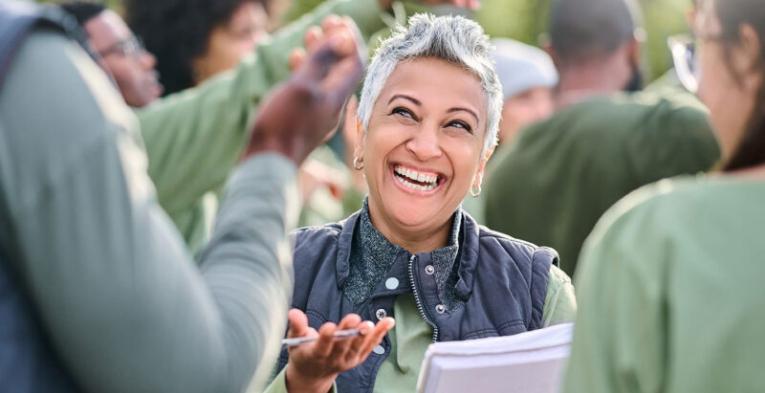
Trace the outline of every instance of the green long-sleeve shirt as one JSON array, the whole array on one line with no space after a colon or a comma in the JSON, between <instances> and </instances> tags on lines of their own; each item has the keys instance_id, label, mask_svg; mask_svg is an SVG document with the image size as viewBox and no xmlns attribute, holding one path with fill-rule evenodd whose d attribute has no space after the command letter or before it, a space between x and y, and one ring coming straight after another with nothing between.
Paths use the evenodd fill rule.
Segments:
<instances>
[{"instance_id":1,"label":"green long-sleeve shirt","mask_svg":"<svg viewBox=\"0 0 765 393\"><path fill-rule=\"evenodd\" d=\"M765 298L762 291L765 274L765 245L763 234L765 223L765 179L721 177L663 181L632 194L610 210L600 221L584 245L580 269L575 277L579 307L570 360L563 392L571 393L714 393L765 392L763 364L765 357Z\"/></svg>"},{"instance_id":2,"label":"green long-sleeve shirt","mask_svg":"<svg viewBox=\"0 0 765 393\"><path fill-rule=\"evenodd\" d=\"M13 259L9 259L57 355L80 388L87 392L242 392L248 384L257 390L270 372L277 355L292 287L290 254L286 233L293 226L297 213L297 197L294 192L295 164L279 155L259 155L248 160L235 170L225 194L211 243L201 257L201 272L191 261L191 257L173 225L156 202L154 188L146 173L146 161L136 120L98 66L74 43L55 33L41 30L30 35L15 57L0 93L0 240Z\"/></svg>"},{"instance_id":3,"label":"green long-sleeve shirt","mask_svg":"<svg viewBox=\"0 0 765 393\"><path fill-rule=\"evenodd\" d=\"M319 7L311 13L281 29L268 41L258 45L254 53L243 60L236 69L222 74L197 87L164 98L146 108L137 111L149 160L148 172L156 187L159 202L174 222L193 251L198 250L206 241L209 228L210 209L205 207L202 196L223 186L238 158L249 134L249 126L261 100L274 86L289 77L288 58L292 49L302 46L304 34L309 27L319 24L328 14L346 15L356 22L362 35L367 38L385 26L378 0L333 0Z\"/></svg>"},{"instance_id":4,"label":"green long-sleeve shirt","mask_svg":"<svg viewBox=\"0 0 765 393\"><path fill-rule=\"evenodd\" d=\"M432 343L433 332L431 326L423 320L417 308L413 294L398 296L394 304L394 313L396 320L396 327L389 333L392 345L392 350L379 370L375 381L374 392L379 393L415 392L421 364L428 346ZM543 327L574 321L577 305L574 293L574 289L568 276L561 270L555 266L551 266L546 297L543 312ZM285 371L281 371L264 393L287 393Z\"/></svg>"},{"instance_id":5,"label":"green long-sleeve shirt","mask_svg":"<svg viewBox=\"0 0 765 393\"><path fill-rule=\"evenodd\" d=\"M557 250L561 257L561 267L570 275L574 275L581 245L602 214L622 197L643 185L668 177L684 174L693 174L710 169L719 158L720 153L717 141L708 122L706 109L693 97L686 93L659 94L647 91L629 95L595 97L562 109L547 120L531 125L509 146L503 147L489 165L489 175L484 187L486 225L493 229Z\"/></svg>"}]
</instances>

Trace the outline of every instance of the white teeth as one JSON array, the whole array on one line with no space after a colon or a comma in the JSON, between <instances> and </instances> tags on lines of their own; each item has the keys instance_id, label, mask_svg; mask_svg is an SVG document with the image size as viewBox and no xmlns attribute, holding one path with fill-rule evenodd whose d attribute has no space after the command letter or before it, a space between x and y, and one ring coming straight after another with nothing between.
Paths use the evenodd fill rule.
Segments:
<instances>
[{"instance_id":1,"label":"white teeth","mask_svg":"<svg viewBox=\"0 0 765 393\"><path fill-rule=\"evenodd\" d=\"M399 166L395 166L394 171L399 175L405 177L414 181L425 183L430 183L428 186L432 185L435 186L438 178L437 175L434 175L422 173L406 168Z\"/></svg>"},{"instance_id":2,"label":"white teeth","mask_svg":"<svg viewBox=\"0 0 765 393\"><path fill-rule=\"evenodd\" d=\"M438 176L429 174L422 173L406 168L399 166L394 167L394 171L398 176L394 176L401 184L411 189L421 191L429 191L435 189L437 185ZM424 185L420 184L416 184L413 182L428 183Z\"/></svg>"},{"instance_id":3,"label":"white teeth","mask_svg":"<svg viewBox=\"0 0 765 393\"><path fill-rule=\"evenodd\" d=\"M415 190L422 191L428 191L433 190L436 186L436 184L421 185L413 183L404 178L400 177L395 177L397 181L408 188Z\"/></svg>"}]
</instances>

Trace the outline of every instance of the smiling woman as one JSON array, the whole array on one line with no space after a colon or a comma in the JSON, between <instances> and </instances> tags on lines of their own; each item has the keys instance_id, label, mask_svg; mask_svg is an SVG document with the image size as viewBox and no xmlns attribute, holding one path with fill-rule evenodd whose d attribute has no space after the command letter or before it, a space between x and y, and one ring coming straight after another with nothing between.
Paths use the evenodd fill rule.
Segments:
<instances>
[{"instance_id":1,"label":"smiling woman","mask_svg":"<svg viewBox=\"0 0 765 393\"><path fill-rule=\"evenodd\" d=\"M429 251L446 244L452 216L469 189L480 184L487 154L483 154L484 140L494 138L497 132L487 130L487 101L478 78L458 65L430 57L424 57L403 61L390 76L371 113L368 130L360 139L356 154L365 164L364 172L369 186L369 208L372 221L385 237L413 252ZM443 81L449 81L449 89L443 89Z\"/></svg>"},{"instance_id":2,"label":"smiling woman","mask_svg":"<svg viewBox=\"0 0 765 393\"><path fill-rule=\"evenodd\" d=\"M295 236L295 288L290 335L317 334L330 338L283 351L278 368L282 371L268 391L327 391L334 381L341 392L391 392L414 391L423 355L431 342L510 335L574 319L576 304L569 278L557 268L556 251L539 247L481 227L459 207L467 192L479 192L484 166L495 145L502 102L501 87L489 57L489 43L480 26L462 17L417 15L381 45L369 67L360 100L356 124L355 169L363 171L370 191L363 209L340 223L299 230ZM376 332L393 327L389 317L396 317L395 329L375 348L363 346L361 338L334 343L331 339L333 330L357 327L362 319L379 321Z\"/></svg>"}]
</instances>

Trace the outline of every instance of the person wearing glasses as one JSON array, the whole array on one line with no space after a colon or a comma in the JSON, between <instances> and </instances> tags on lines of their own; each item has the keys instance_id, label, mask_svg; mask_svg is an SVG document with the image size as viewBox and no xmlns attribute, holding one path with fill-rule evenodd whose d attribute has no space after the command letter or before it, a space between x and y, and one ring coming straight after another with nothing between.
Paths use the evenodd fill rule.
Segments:
<instances>
[{"instance_id":1,"label":"person wearing glasses","mask_svg":"<svg viewBox=\"0 0 765 393\"><path fill-rule=\"evenodd\" d=\"M136 108L144 107L155 101L163 93L163 88L159 81L159 76L155 68L156 64L156 58L144 49L140 41L125 24L120 16L98 3L86 2L71 2L60 5L66 12L73 16L86 32L91 49L95 53L100 64L112 77L128 106Z\"/></svg>"},{"instance_id":2,"label":"person wearing glasses","mask_svg":"<svg viewBox=\"0 0 765 393\"><path fill-rule=\"evenodd\" d=\"M487 181L485 213L487 226L559 250L562 269L573 277L582 243L602 214L622 197L642 186L666 177L708 171L719 159L719 145L709 125L706 109L687 92L630 91L634 84L638 59L639 31L635 14L637 5L632 0L556 0L551 3L550 49L561 78L556 90L557 109L552 116L521 131L515 142L497 156ZM532 185L519 187L513 179L528 179Z\"/></svg>"},{"instance_id":3,"label":"person wearing glasses","mask_svg":"<svg viewBox=\"0 0 765 393\"><path fill-rule=\"evenodd\" d=\"M765 302L762 291L762 279L765 275L765 243L762 238L765 219L765 8L760 0L701 0L694 25L698 96L709 107L711 120L722 146L722 170L705 176L678 178L647 186L622 200L604 216L586 242L576 283L580 305L564 393L686 392L705 393L765 392L765 375L761 370L765 355Z\"/></svg>"}]
</instances>

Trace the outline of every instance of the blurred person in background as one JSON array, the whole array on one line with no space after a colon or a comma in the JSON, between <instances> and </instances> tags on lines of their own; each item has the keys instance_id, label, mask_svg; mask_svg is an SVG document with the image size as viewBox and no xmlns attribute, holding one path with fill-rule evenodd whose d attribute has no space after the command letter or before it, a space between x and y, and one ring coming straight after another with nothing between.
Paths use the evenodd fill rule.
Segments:
<instances>
[{"instance_id":1,"label":"blurred person in background","mask_svg":"<svg viewBox=\"0 0 765 393\"><path fill-rule=\"evenodd\" d=\"M260 390L276 359L293 284L286 232L294 226L298 205L294 189L298 166L337 121L341 107L357 84L363 69L351 24L335 24L309 53L297 72L264 101L240 163L228 184L212 240L201 257L201 269L197 269L176 230L156 202L154 188L146 172L146 158L135 118L103 72L76 43L60 32L72 21L53 10L29 2L0 1L0 166L0 362L3 390L26 392L239 392ZM366 354L381 339L389 325L372 326L356 318L351 325L366 333L339 346Z\"/></svg>"},{"instance_id":2,"label":"blurred person in background","mask_svg":"<svg viewBox=\"0 0 765 393\"><path fill-rule=\"evenodd\" d=\"M157 68L168 95L196 85L221 72L229 70L237 66L243 58L251 53L259 42L268 37L270 0L125 0L125 19L132 30L145 41L147 50L157 57Z\"/></svg>"},{"instance_id":3,"label":"blurred person in background","mask_svg":"<svg viewBox=\"0 0 765 393\"><path fill-rule=\"evenodd\" d=\"M552 4L550 24L550 51L560 75L560 81L556 91L556 113L546 120L524 129L513 144L498 156L486 186L486 222L489 227L559 250L563 270L573 276L582 243L602 214L619 199L641 186L667 177L709 170L720 158L719 146L709 124L706 110L690 93L679 91L671 94L652 92L621 93L639 87L637 24L636 6L630 0L555 0Z\"/></svg>"},{"instance_id":4,"label":"blurred person in background","mask_svg":"<svg viewBox=\"0 0 765 393\"><path fill-rule=\"evenodd\" d=\"M354 168L364 172L370 193L362 209L341 222L302 229L295 234L295 290L291 306L306 313L290 315L292 335L299 335L326 322L340 323L344 314L353 312L367 319L384 321L387 316L395 316L397 325L364 362L350 362L327 354L320 344L283 350L279 363L280 373L267 392L329 390L335 381L338 392L414 392L426 349L433 341L449 341L511 335L572 320L577 308L569 278L556 266L556 252L481 227L459 207L462 200L481 183L484 167L496 144L503 99L501 87L491 62L488 38L478 24L462 17L418 14L381 44L369 67L354 122L358 136L354 152Z\"/></svg>"},{"instance_id":5,"label":"blurred person in background","mask_svg":"<svg viewBox=\"0 0 765 393\"><path fill-rule=\"evenodd\" d=\"M498 135L498 148L510 143L521 128L546 118L553 113L554 107L553 88L557 85L558 75L550 56L541 49L510 39L496 39L491 41L494 48L492 52L492 56L498 76L502 85L504 102L502 112L502 118ZM483 194L480 193L476 196L470 196L464 200L463 207L478 223L485 224L484 209L485 202ZM492 167L490 163L486 171L491 171Z\"/></svg>"},{"instance_id":6,"label":"blurred person in background","mask_svg":"<svg viewBox=\"0 0 765 393\"><path fill-rule=\"evenodd\" d=\"M358 22L360 33L365 39L385 27L386 3L382 0L333 0L318 8L310 14L275 33L248 53L232 71L224 72L199 86L156 100L156 90L151 83L138 82L147 80L156 81L154 61L122 19L104 8L101 3L85 1L65 2L62 6L76 18L87 32L91 45L100 48L116 48L102 64L115 80L137 80L134 84L118 83L123 96L136 110L149 160L149 173L156 187L159 202L169 215L194 253L198 252L208 239L217 204L215 196L210 194L221 189L241 153L260 102L272 87L290 75L289 62L293 49L300 47L306 37L313 42L321 38L321 30L311 29L329 15L338 14L345 15ZM141 90L138 95L148 99L137 101L129 99L131 86ZM117 60L121 66L112 66ZM459 2L443 0L447 3Z\"/></svg>"},{"instance_id":7,"label":"blurred person in background","mask_svg":"<svg viewBox=\"0 0 765 393\"><path fill-rule=\"evenodd\" d=\"M97 60L103 69L107 71L114 80L125 101L130 107L139 108L149 105L159 97L163 91L156 68L156 57L144 49L141 42L126 25L120 16L100 3L75 1L60 4L64 10L76 19L86 33L91 48L97 56Z\"/></svg>"},{"instance_id":8,"label":"blurred person in background","mask_svg":"<svg viewBox=\"0 0 765 393\"><path fill-rule=\"evenodd\" d=\"M721 144L723 160L722 171L705 176L668 179L629 195L606 214L586 242L577 279L577 294L581 302L564 390L568 393L685 392L722 393L765 392L765 374L761 371L765 355L765 302L762 295L762 278L765 274L763 231L765 223L765 8L760 0L701 0L695 26L695 50L700 68L699 97L710 108L711 120Z\"/></svg>"},{"instance_id":9,"label":"blurred person in background","mask_svg":"<svg viewBox=\"0 0 765 393\"><path fill-rule=\"evenodd\" d=\"M502 84L504 101L499 136L499 145L507 143L513 139L521 129L533 123L545 119L554 112L554 89L558 82L558 74L550 56L541 49L510 39L496 39L491 42L496 47L493 51L493 58L498 75Z\"/></svg>"}]
</instances>

